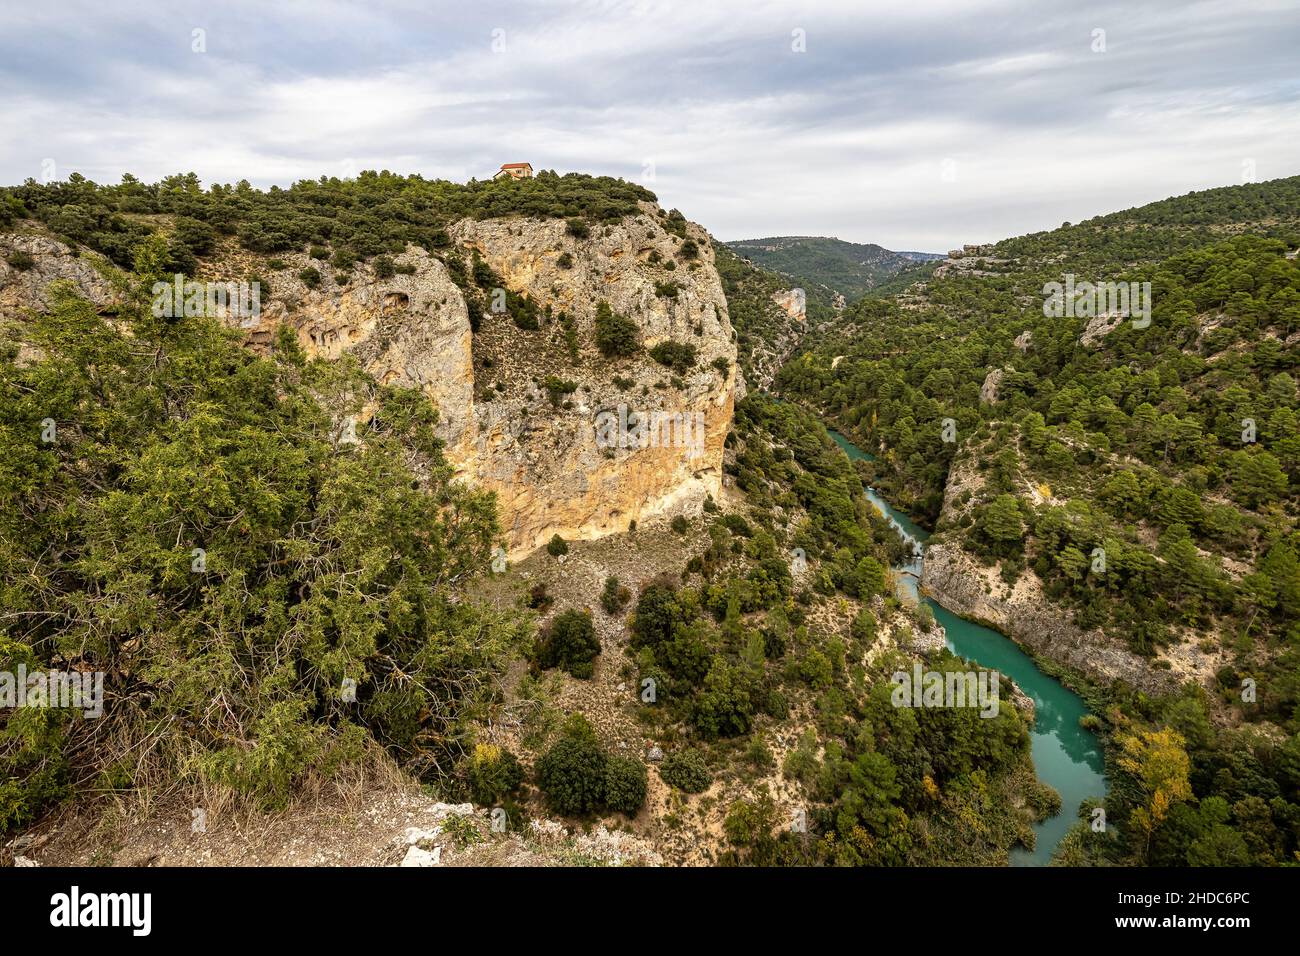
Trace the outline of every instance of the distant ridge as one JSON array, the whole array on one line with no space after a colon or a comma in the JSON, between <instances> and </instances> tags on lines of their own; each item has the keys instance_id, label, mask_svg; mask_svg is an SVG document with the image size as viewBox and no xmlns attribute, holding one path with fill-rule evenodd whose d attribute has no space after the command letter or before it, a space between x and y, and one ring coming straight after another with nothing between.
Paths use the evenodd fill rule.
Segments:
<instances>
[{"instance_id":1,"label":"distant ridge","mask_svg":"<svg viewBox=\"0 0 1300 956\"><path fill-rule=\"evenodd\" d=\"M942 254L909 251L895 252L874 244L859 244L832 237L786 236L733 241L727 244L733 251L760 266L788 278L797 285L820 288L831 295L839 294L850 300L858 298L904 269L917 263L943 259Z\"/></svg>"}]
</instances>

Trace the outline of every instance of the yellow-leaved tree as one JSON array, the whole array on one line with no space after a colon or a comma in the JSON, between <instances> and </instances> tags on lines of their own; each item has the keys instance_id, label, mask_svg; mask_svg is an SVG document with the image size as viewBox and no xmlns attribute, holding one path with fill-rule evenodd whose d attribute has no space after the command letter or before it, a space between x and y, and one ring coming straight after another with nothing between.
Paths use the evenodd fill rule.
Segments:
<instances>
[{"instance_id":1,"label":"yellow-leaved tree","mask_svg":"<svg viewBox=\"0 0 1300 956\"><path fill-rule=\"evenodd\" d=\"M1146 803L1132 811L1130 822L1143 836L1143 857L1147 852L1152 834L1165 818L1173 804L1193 796L1189 781L1190 760L1184 746L1185 739L1175 730L1165 728L1160 730L1143 730L1134 735L1124 734L1119 737L1121 752L1118 762L1120 767L1136 777L1146 798Z\"/></svg>"}]
</instances>

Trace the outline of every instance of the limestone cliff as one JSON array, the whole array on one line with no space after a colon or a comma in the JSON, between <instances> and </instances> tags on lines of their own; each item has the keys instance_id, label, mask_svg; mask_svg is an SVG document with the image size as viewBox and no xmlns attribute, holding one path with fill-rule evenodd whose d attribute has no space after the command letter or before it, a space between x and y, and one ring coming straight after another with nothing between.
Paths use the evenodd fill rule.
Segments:
<instances>
[{"instance_id":1,"label":"limestone cliff","mask_svg":"<svg viewBox=\"0 0 1300 956\"><path fill-rule=\"evenodd\" d=\"M57 281L71 282L88 301L101 308L109 304L114 296L111 285L89 260L77 257L67 245L44 236L27 234L0 235L0 318L19 318L27 309L44 310L50 306L49 285ZM22 269L12 266L8 260L16 254L25 254L32 260L33 266Z\"/></svg>"},{"instance_id":2,"label":"limestone cliff","mask_svg":"<svg viewBox=\"0 0 1300 956\"><path fill-rule=\"evenodd\" d=\"M558 337L518 331L507 316L488 315L474 342L481 355L477 368L493 380L484 400L476 405L473 444L456 459L475 482L498 493L512 553L526 553L557 533L567 538L590 539L627 529L630 523L658 514L699 509L708 494L719 494L723 446L733 415L736 353L726 302L703 229L686 227L702 252L697 262L679 257L680 238L665 230L656 207L646 204L642 215L595 228L590 239L575 239L559 220L464 220L450 230L457 243L481 256L515 292L527 294L534 303L571 316L580 350L576 363L558 347ZM593 349L595 314L599 301L637 322L645 350L664 340L691 344L698 350L694 369L678 377L642 354L613 363ZM605 449L597 443L597 416L603 412L613 416L662 415L693 433ZM540 386L549 373L577 386L556 408ZM673 285L676 295L657 294L656 283ZM660 264L677 260L677 269L668 272ZM726 372L714 366L715 359L725 360Z\"/></svg>"},{"instance_id":3,"label":"limestone cliff","mask_svg":"<svg viewBox=\"0 0 1300 956\"><path fill-rule=\"evenodd\" d=\"M781 291L773 294L772 301L791 318L801 323L806 323L806 301L804 291L798 288Z\"/></svg>"},{"instance_id":4,"label":"limestone cliff","mask_svg":"<svg viewBox=\"0 0 1300 956\"><path fill-rule=\"evenodd\" d=\"M322 269L320 286L310 290L298 274L313 263L305 254L283 255L284 269L264 272L274 297L263 305L260 321L247 323L249 344L258 349L272 342L275 328L284 322L292 326L307 353L332 359L350 351L379 382L422 389L439 409L441 437L447 442L449 457L455 457L473 441L472 334L465 300L441 260L414 246L393 260L406 271L379 279L371 268L357 267L346 286L340 286L328 269Z\"/></svg>"},{"instance_id":5,"label":"limestone cliff","mask_svg":"<svg viewBox=\"0 0 1300 956\"><path fill-rule=\"evenodd\" d=\"M973 558L952 542L929 542L925 552L923 585L926 592L947 609L960 616L985 623L1007 635L1035 655L1067 667L1102 685L1121 680L1146 692L1171 692L1178 684L1176 676L1167 671L1153 669L1149 663L1097 630L1084 630L1071 623L1067 614L1046 599L1032 571L1024 573L1013 588L1006 589L995 570L981 568Z\"/></svg>"},{"instance_id":6,"label":"limestone cliff","mask_svg":"<svg viewBox=\"0 0 1300 956\"><path fill-rule=\"evenodd\" d=\"M199 279L221 280L257 274L271 287L258 318L239 320L253 349L269 346L278 325L289 324L308 353L333 358L350 351L379 381L421 388L437 405L448 457L463 479L496 492L511 557L522 556L558 534L568 539L595 539L650 517L700 509L706 496L720 492L723 445L731 424L736 384L736 345L707 233L695 224L671 221L655 204L642 203L640 214L590 226L590 235L576 237L563 220L514 217L456 222L449 227L452 249L432 252L413 246L394 258L395 274L379 277L371 261L342 273L300 252L262 259L230 247L203 262ZM0 236L0 252L29 251L35 265L20 271L0 262L0 317L19 318L26 310L47 308L46 286L55 279L69 279L100 308L111 302L111 288L96 269L65 246L43 236ZM495 294L466 277L464 264L480 257L511 293L527 297L543 315L538 329L520 328L508 310L486 309L474 330L468 298L493 303ZM594 323L600 301L637 324L641 348L635 356L608 360L594 346ZM665 340L694 348L694 361L673 371L653 361L647 351ZM310 288L299 275L310 266L321 276Z\"/></svg>"}]
</instances>

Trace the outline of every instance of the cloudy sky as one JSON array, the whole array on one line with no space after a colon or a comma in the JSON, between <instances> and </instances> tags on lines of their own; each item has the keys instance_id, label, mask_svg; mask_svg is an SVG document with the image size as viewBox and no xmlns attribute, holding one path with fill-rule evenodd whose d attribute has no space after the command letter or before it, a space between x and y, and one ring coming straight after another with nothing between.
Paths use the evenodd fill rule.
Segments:
<instances>
[{"instance_id":1,"label":"cloudy sky","mask_svg":"<svg viewBox=\"0 0 1300 956\"><path fill-rule=\"evenodd\" d=\"M534 167L612 175L640 181L722 239L794 234L829 235L901 249L934 251L1049 227L1195 189L1300 174L1300 0L1104 3L1081 0L899 0L580 2L398 0L281 2L63 2L6 4L0 17L0 184L76 171L99 182L116 182L125 171L150 181L175 171L196 171L205 182L248 180L260 186L376 168L461 180L490 175L502 162L528 160Z\"/></svg>"}]
</instances>

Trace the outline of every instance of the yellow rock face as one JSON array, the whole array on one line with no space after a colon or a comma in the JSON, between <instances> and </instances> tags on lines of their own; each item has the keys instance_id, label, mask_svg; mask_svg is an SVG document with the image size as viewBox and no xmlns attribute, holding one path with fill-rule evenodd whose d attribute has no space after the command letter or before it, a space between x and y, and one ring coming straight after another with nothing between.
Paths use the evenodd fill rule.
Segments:
<instances>
[{"instance_id":1,"label":"yellow rock face","mask_svg":"<svg viewBox=\"0 0 1300 956\"><path fill-rule=\"evenodd\" d=\"M512 559L527 554L557 534L568 540L589 540L627 530L630 523L660 515L699 511L706 496L720 493L724 442L731 426L735 397L735 347L725 299L704 231L689 225L686 232L702 250L699 261L681 258L681 239L664 229L657 207L646 205L642 215L594 228L592 238L578 241L566 233L563 221L510 219L458 222L450 232L468 253L480 255L511 290L573 318L582 350L579 360L559 371L578 385L568 408L547 406L525 382L515 382L474 406L478 430L469 453L459 462L475 483L496 493ZM637 323L645 348L666 340L691 343L698 352L694 369L676 377L644 355L612 364L593 348L596 305L602 300ZM676 296L658 294L655 284L676 286ZM562 268L560 258L567 251L571 265ZM670 259L679 262L675 271L663 268ZM725 373L712 363L725 359Z\"/></svg>"}]
</instances>

